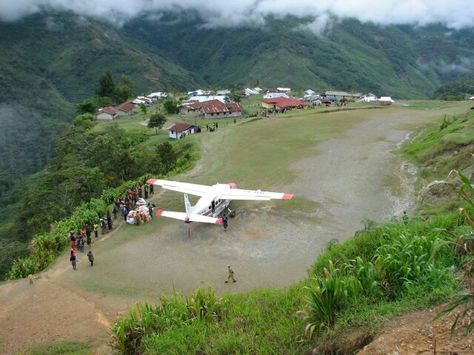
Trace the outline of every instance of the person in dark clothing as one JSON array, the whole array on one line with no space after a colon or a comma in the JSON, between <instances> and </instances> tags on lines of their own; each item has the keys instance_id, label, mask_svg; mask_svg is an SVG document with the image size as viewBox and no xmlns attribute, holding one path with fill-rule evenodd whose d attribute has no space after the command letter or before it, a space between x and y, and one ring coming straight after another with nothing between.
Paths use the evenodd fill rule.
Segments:
<instances>
[{"instance_id":1,"label":"person in dark clothing","mask_svg":"<svg viewBox=\"0 0 474 355\"><path fill-rule=\"evenodd\" d=\"M117 218L118 209L116 205L115 204L112 210L113 216L114 216L114 220L118 219Z\"/></svg>"},{"instance_id":2,"label":"person in dark clothing","mask_svg":"<svg viewBox=\"0 0 474 355\"><path fill-rule=\"evenodd\" d=\"M84 227L86 234L86 235L89 239L91 235L91 227L89 223L86 223Z\"/></svg>"},{"instance_id":3,"label":"person in dark clothing","mask_svg":"<svg viewBox=\"0 0 474 355\"><path fill-rule=\"evenodd\" d=\"M106 220L103 218L101 218L100 221L101 233L104 234L105 234L106 229L107 225Z\"/></svg>"},{"instance_id":4,"label":"person in dark clothing","mask_svg":"<svg viewBox=\"0 0 474 355\"><path fill-rule=\"evenodd\" d=\"M123 206L122 213L124 221L126 221L128 213L129 213L129 211L127 207L128 206Z\"/></svg>"},{"instance_id":5,"label":"person in dark clothing","mask_svg":"<svg viewBox=\"0 0 474 355\"><path fill-rule=\"evenodd\" d=\"M69 234L69 238L71 242L71 248L75 248L76 244L76 238L73 231L70 231Z\"/></svg>"},{"instance_id":6,"label":"person in dark clothing","mask_svg":"<svg viewBox=\"0 0 474 355\"><path fill-rule=\"evenodd\" d=\"M77 260L75 252L72 248L71 250L70 257L70 261L74 271L75 269L76 271L77 265Z\"/></svg>"},{"instance_id":7,"label":"person in dark clothing","mask_svg":"<svg viewBox=\"0 0 474 355\"><path fill-rule=\"evenodd\" d=\"M90 233L88 234L86 234L86 242L89 248L90 248L91 244L91 237Z\"/></svg>"},{"instance_id":8,"label":"person in dark clothing","mask_svg":"<svg viewBox=\"0 0 474 355\"><path fill-rule=\"evenodd\" d=\"M154 186L152 183L150 186L150 195L153 195L154 193Z\"/></svg>"},{"instance_id":9,"label":"person in dark clothing","mask_svg":"<svg viewBox=\"0 0 474 355\"><path fill-rule=\"evenodd\" d=\"M92 252L92 250L89 250L87 254L88 259L90 263L91 268L92 267L94 262L94 256Z\"/></svg>"},{"instance_id":10,"label":"person in dark clothing","mask_svg":"<svg viewBox=\"0 0 474 355\"><path fill-rule=\"evenodd\" d=\"M223 226L225 231L227 230L228 224L228 219L227 215L224 214L223 217Z\"/></svg>"},{"instance_id":11,"label":"person in dark clothing","mask_svg":"<svg viewBox=\"0 0 474 355\"><path fill-rule=\"evenodd\" d=\"M79 245L78 247L79 249L83 254L84 250L84 238L81 234L78 240L79 240Z\"/></svg>"},{"instance_id":12,"label":"person in dark clothing","mask_svg":"<svg viewBox=\"0 0 474 355\"><path fill-rule=\"evenodd\" d=\"M234 277L234 272L230 265L227 265L228 271L228 278L225 282L225 283L229 283L231 280L234 284L236 281Z\"/></svg>"},{"instance_id":13,"label":"person in dark clothing","mask_svg":"<svg viewBox=\"0 0 474 355\"><path fill-rule=\"evenodd\" d=\"M404 224L407 225L409 220L409 219L408 215L406 211L403 211L402 219Z\"/></svg>"},{"instance_id":14,"label":"person in dark clothing","mask_svg":"<svg viewBox=\"0 0 474 355\"><path fill-rule=\"evenodd\" d=\"M147 199L148 199L149 193L149 186L150 185L146 184L144 186L144 198Z\"/></svg>"},{"instance_id":15,"label":"person in dark clothing","mask_svg":"<svg viewBox=\"0 0 474 355\"><path fill-rule=\"evenodd\" d=\"M110 231L112 228L113 227L111 215L108 212L107 217L107 222L108 230Z\"/></svg>"}]
</instances>

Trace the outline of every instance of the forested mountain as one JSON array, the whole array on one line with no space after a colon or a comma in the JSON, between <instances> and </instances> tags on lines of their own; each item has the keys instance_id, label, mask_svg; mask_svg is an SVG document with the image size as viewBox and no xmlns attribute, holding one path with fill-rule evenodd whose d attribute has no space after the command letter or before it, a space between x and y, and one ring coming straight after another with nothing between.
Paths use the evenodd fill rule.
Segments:
<instances>
[{"instance_id":1,"label":"forested mountain","mask_svg":"<svg viewBox=\"0 0 474 355\"><path fill-rule=\"evenodd\" d=\"M123 33L138 41L145 41L167 59L201 76L202 80L210 85L239 87L253 84L257 81L268 86L287 86L320 90L329 89L349 89L366 92L371 91L379 94L386 94L402 98L430 96L442 81L474 68L474 50L470 44L474 42L474 30L451 31L440 25L416 28L411 26L387 26L383 27L352 20L335 21L331 27L322 34L317 35L310 31L308 24L303 20L288 17L284 19L268 19L266 27L257 28L247 27L206 28L197 17L188 16L186 23L178 22L172 17L163 17L158 21L140 18L131 21L123 27Z\"/></svg>"},{"instance_id":2,"label":"forested mountain","mask_svg":"<svg viewBox=\"0 0 474 355\"><path fill-rule=\"evenodd\" d=\"M125 75L132 79L139 94L155 90L181 90L209 87L241 88L245 86L288 86L299 89L311 88L315 90L335 89L367 92L399 98L430 97L442 83L460 78L474 68L474 29L453 30L440 25L419 27L404 25L380 26L349 19L334 19L329 26L315 33L311 26L312 20L291 17L267 18L265 25L253 26L210 27L194 12L146 14L116 26L105 19L90 18L67 12L49 10L25 17L15 22L0 22L0 164L0 213L5 216L0 225L0 240L12 236L7 224L18 211L14 202L21 200L24 178L42 169L54 151L56 138L75 117L75 103L95 95L100 75L108 70L117 82Z\"/></svg>"}]
</instances>

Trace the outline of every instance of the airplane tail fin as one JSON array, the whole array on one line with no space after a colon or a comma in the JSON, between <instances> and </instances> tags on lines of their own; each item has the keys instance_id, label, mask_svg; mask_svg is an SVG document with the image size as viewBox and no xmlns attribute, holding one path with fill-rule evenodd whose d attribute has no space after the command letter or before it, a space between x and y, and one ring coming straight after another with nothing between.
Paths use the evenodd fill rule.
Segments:
<instances>
[{"instance_id":1,"label":"airplane tail fin","mask_svg":"<svg viewBox=\"0 0 474 355\"><path fill-rule=\"evenodd\" d=\"M188 194L184 194L184 201L186 213L187 215L191 215L192 213L192 206L189 200Z\"/></svg>"}]
</instances>

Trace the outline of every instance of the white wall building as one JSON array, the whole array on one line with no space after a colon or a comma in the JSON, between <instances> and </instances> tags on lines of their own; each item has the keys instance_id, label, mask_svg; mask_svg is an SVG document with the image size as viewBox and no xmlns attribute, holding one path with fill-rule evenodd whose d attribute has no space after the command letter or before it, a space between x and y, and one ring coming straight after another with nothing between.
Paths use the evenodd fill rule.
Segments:
<instances>
[{"instance_id":1,"label":"white wall building","mask_svg":"<svg viewBox=\"0 0 474 355\"><path fill-rule=\"evenodd\" d=\"M282 98L289 98L289 97L286 93L280 92L272 92L265 94L263 97L263 99L267 99Z\"/></svg>"}]
</instances>

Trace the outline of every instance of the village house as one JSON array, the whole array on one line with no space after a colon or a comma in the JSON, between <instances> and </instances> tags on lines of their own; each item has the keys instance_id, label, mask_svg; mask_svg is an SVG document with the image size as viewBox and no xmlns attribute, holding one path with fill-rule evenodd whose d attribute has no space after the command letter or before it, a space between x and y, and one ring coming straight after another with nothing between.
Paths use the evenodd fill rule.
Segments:
<instances>
[{"instance_id":1,"label":"village house","mask_svg":"<svg viewBox=\"0 0 474 355\"><path fill-rule=\"evenodd\" d=\"M327 98L333 101L339 101L343 99L349 100L358 99L363 95L359 93L354 93L354 94L342 91L326 91L324 95Z\"/></svg>"},{"instance_id":2,"label":"village house","mask_svg":"<svg viewBox=\"0 0 474 355\"><path fill-rule=\"evenodd\" d=\"M147 94L147 98L151 99L151 100L155 101L167 98L168 96L168 94L164 92L153 92L148 95Z\"/></svg>"},{"instance_id":3,"label":"village house","mask_svg":"<svg viewBox=\"0 0 474 355\"><path fill-rule=\"evenodd\" d=\"M96 112L96 117L97 119L106 120L111 120L116 118L119 116L127 115L131 115L135 109L135 105L130 101L128 101L116 106L109 106L99 109L97 113Z\"/></svg>"},{"instance_id":4,"label":"village house","mask_svg":"<svg viewBox=\"0 0 474 355\"><path fill-rule=\"evenodd\" d=\"M195 101L191 100L192 101L183 102L179 107L179 113L183 115L194 115L199 117L208 118L236 117L241 116L243 108L240 103L224 103L219 100L213 100L202 102Z\"/></svg>"},{"instance_id":5,"label":"village house","mask_svg":"<svg viewBox=\"0 0 474 355\"><path fill-rule=\"evenodd\" d=\"M114 107L117 109L119 117L121 115L131 115L133 112L135 108L135 105L130 101L128 101Z\"/></svg>"},{"instance_id":6,"label":"village house","mask_svg":"<svg viewBox=\"0 0 474 355\"><path fill-rule=\"evenodd\" d=\"M365 102L373 102L377 101L377 96L375 94L369 93L367 94L362 96L362 98L358 101Z\"/></svg>"},{"instance_id":7,"label":"village house","mask_svg":"<svg viewBox=\"0 0 474 355\"><path fill-rule=\"evenodd\" d=\"M191 115L193 114L197 116L201 113L200 110L202 106L202 104L198 101L190 100L186 100L188 101L184 101L178 106L179 114L182 115Z\"/></svg>"},{"instance_id":8,"label":"village house","mask_svg":"<svg viewBox=\"0 0 474 355\"><path fill-rule=\"evenodd\" d=\"M199 96L203 96L210 95L210 91L206 91L201 89L198 89L193 91L187 92L188 97Z\"/></svg>"},{"instance_id":9,"label":"village house","mask_svg":"<svg viewBox=\"0 0 474 355\"><path fill-rule=\"evenodd\" d=\"M169 138L174 139L180 139L184 137L189 134L193 134L201 132L199 126L194 125L186 123L176 123L168 130L169 132Z\"/></svg>"},{"instance_id":10,"label":"village house","mask_svg":"<svg viewBox=\"0 0 474 355\"><path fill-rule=\"evenodd\" d=\"M286 93L282 92L268 92L262 97L265 99L285 98L287 98L288 100L289 96Z\"/></svg>"},{"instance_id":11,"label":"village house","mask_svg":"<svg viewBox=\"0 0 474 355\"><path fill-rule=\"evenodd\" d=\"M99 109L96 115L96 119L101 120L112 120L118 116L118 110L115 108L111 106L107 106L109 107L106 107Z\"/></svg>"},{"instance_id":12,"label":"village house","mask_svg":"<svg viewBox=\"0 0 474 355\"><path fill-rule=\"evenodd\" d=\"M304 105L304 101L297 99L292 99L288 98L278 97L279 98L265 99L262 101L261 106L266 109L269 109L278 111L296 108L303 108L305 104Z\"/></svg>"},{"instance_id":13,"label":"village house","mask_svg":"<svg viewBox=\"0 0 474 355\"><path fill-rule=\"evenodd\" d=\"M221 101L223 103L228 102L229 100L228 96L224 95L194 95L196 96L191 96L190 95L189 100L203 102L215 100Z\"/></svg>"},{"instance_id":14,"label":"village house","mask_svg":"<svg viewBox=\"0 0 474 355\"><path fill-rule=\"evenodd\" d=\"M395 102L394 101L391 97L387 97L387 96L385 97L381 97L377 100L380 104L381 105L386 106L391 105Z\"/></svg>"},{"instance_id":15,"label":"village house","mask_svg":"<svg viewBox=\"0 0 474 355\"><path fill-rule=\"evenodd\" d=\"M203 102L200 110L204 118L212 118L233 117L237 117L242 115L243 108L241 104L236 102L228 103L223 103L218 100L213 100L209 101Z\"/></svg>"}]
</instances>

